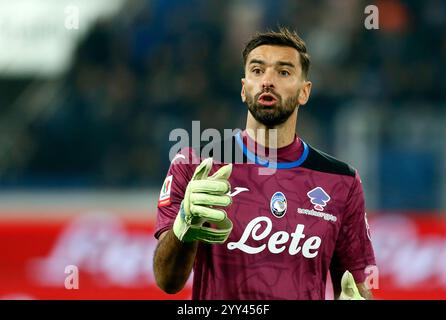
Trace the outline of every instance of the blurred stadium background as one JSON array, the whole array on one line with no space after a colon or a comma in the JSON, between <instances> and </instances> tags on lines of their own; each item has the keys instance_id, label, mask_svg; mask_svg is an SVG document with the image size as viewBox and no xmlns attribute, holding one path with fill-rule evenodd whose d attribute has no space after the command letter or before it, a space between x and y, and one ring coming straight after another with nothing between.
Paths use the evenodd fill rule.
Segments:
<instances>
[{"instance_id":1,"label":"blurred stadium background","mask_svg":"<svg viewBox=\"0 0 446 320\"><path fill-rule=\"evenodd\" d=\"M439 0L415 1L389 0L376 1L346 0L293 1L289 0L187 0L37 0L0 0L0 250L0 299L184 299L190 297L190 285L178 295L167 296L155 287L152 271L152 256L156 244L153 233L157 197L169 162L169 132L176 127L191 130L191 120L201 120L201 128L244 128L246 109L239 99L240 81L242 76L241 47L253 32L280 24L296 28L306 41L312 58L311 78L313 90L309 103L300 110L298 132L307 142L354 165L362 175L373 238L380 272L379 289L373 292L378 299L446 299L446 72L446 2ZM79 290L68 290L64 288L65 268L75 264L80 270ZM379 7L379 30L366 30L364 9L369 3Z\"/></svg>"}]
</instances>

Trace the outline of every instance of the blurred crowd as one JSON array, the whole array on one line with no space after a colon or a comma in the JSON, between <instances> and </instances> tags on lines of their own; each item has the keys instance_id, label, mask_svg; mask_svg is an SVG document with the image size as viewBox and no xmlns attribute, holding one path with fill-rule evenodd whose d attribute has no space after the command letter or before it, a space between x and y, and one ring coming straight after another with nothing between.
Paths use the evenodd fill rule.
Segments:
<instances>
[{"instance_id":1,"label":"blurred crowd","mask_svg":"<svg viewBox=\"0 0 446 320\"><path fill-rule=\"evenodd\" d=\"M300 110L298 132L309 143L336 155L338 118L341 111L359 105L367 111L383 114L378 135L379 158L374 179L380 180L380 191L383 195L398 189L398 198L381 196L376 206L382 208L436 209L443 206L441 176L446 170L442 164L445 151L440 124L429 126L430 121L444 115L446 92L446 2L440 0L418 1L384 0L380 1L336 0L300 1L284 0L215 0L162 0L142 1L130 0L117 16L97 23L76 50L72 67L59 81L60 88L45 117L31 123L26 129L26 138L14 153L26 154L26 161L11 161L0 177L3 188L20 187L136 187L159 186L169 165L168 152L174 142L169 142L169 132L177 127L191 131L191 120L201 120L201 128L243 128L247 110L240 100L240 79L243 75L241 52L244 44L253 33L282 25L296 29L306 42L312 59L309 77L313 82L313 90L309 103ZM366 30L364 7L374 3L379 9L379 30ZM5 93L1 99L0 118L15 95L8 99ZM1 80L0 92L10 92L11 82Z\"/></svg>"}]
</instances>

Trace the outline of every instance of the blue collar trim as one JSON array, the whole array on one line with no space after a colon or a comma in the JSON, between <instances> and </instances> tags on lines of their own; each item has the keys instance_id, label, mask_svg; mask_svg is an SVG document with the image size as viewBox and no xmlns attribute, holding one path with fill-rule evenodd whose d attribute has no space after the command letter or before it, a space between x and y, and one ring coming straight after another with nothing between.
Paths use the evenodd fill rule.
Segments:
<instances>
[{"instance_id":1,"label":"blue collar trim","mask_svg":"<svg viewBox=\"0 0 446 320\"><path fill-rule=\"evenodd\" d=\"M258 157L253 153L249 150L243 142L240 131L235 136L236 140L246 157L252 162L264 167L283 169L289 169L293 168L298 167L305 161L307 157L309 152L309 148L307 144L302 140L303 145L304 149L302 154L300 158L295 161L291 162L271 162L267 160Z\"/></svg>"}]
</instances>

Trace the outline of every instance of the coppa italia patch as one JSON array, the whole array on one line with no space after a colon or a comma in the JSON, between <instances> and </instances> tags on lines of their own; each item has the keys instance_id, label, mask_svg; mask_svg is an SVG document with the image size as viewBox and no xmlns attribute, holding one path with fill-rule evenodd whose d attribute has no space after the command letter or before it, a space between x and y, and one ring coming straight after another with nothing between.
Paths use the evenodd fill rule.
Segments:
<instances>
[{"instance_id":1,"label":"coppa italia patch","mask_svg":"<svg viewBox=\"0 0 446 320\"><path fill-rule=\"evenodd\" d=\"M171 204L171 199L170 197L171 193L171 189L173 178L172 174L171 176L167 176L162 186L158 203L158 207L161 207L166 206Z\"/></svg>"}]
</instances>

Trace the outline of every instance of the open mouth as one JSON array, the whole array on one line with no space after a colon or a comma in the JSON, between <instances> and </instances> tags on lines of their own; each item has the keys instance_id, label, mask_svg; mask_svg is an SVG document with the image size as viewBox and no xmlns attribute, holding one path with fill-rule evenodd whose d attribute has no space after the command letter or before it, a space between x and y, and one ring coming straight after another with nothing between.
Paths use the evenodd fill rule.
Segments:
<instances>
[{"instance_id":1,"label":"open mouth","mask_svg":"<svg viewBox=\"0 0 446 320\"><path fill-rule=\"evenodd\" d=\"M260 95L257 102L264 106L272 106L276 104L277 102L277 98L272 94L268 93L264 93Z\"/></svg>"}]
</instances>

